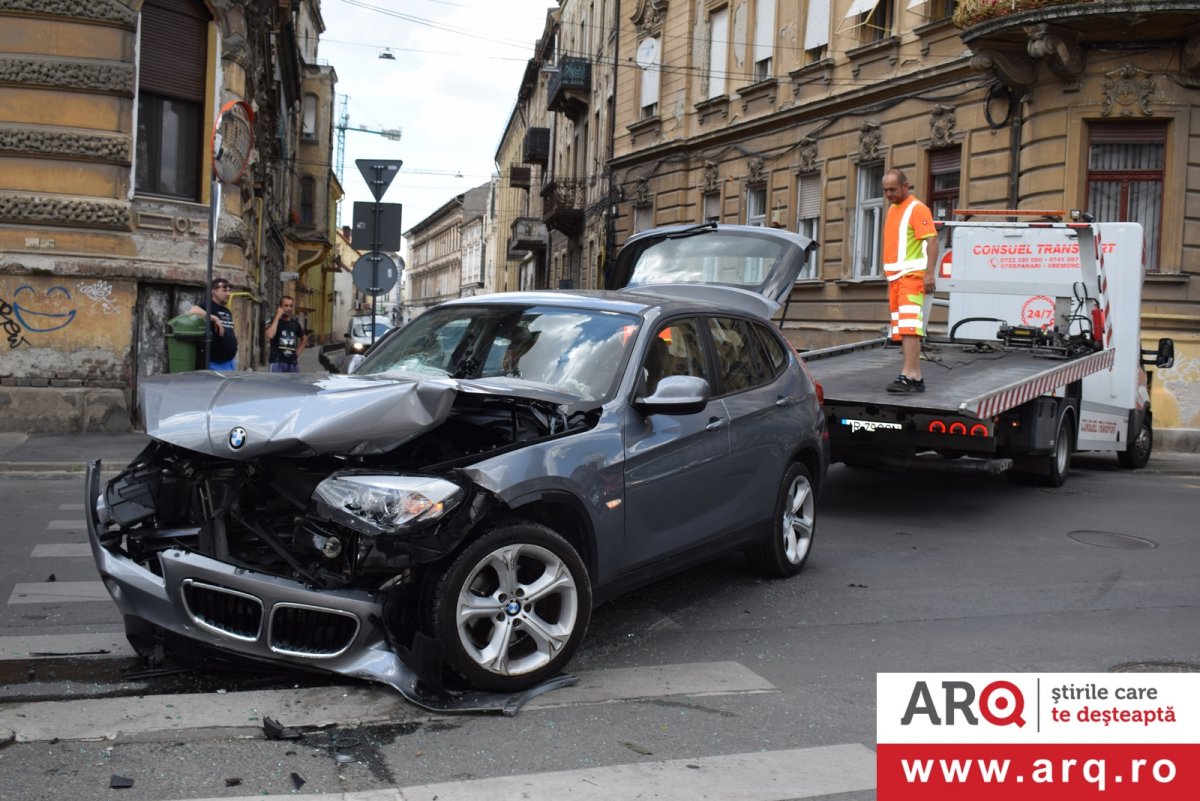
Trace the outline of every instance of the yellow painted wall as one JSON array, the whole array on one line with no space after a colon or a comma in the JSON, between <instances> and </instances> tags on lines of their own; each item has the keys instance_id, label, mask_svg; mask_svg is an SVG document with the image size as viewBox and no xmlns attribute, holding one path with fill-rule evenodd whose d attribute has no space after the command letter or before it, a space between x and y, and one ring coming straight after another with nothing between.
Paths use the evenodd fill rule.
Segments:
<instances>
[{"instance_id":1,"label":"yellow painted wall","mask_svg":"<svg viewBox=\"0 0 1200 801\"><path fill-rule=\"evenodd\" d=\"M1 275L0 280L0 352L26 348L31 350L48 349L64 352L96 349L109 352L115 358L124 360L130 348L132 335L130 326L136 297L134 284L122 281L111 282L101 278L44 276Z\"/></svg>"}]
</instances>

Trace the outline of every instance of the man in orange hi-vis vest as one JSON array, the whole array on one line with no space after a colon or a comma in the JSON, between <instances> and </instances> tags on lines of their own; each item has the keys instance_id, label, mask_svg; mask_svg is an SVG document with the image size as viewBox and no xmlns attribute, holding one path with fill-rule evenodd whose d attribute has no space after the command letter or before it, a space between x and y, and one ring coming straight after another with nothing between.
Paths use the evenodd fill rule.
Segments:
<instances>
[{"instance_id":1,"label":"man in orange hi-vis vest","mask_svg":"<svg viewBox=\"0 0 1200 801\"><path fill-rule=\"evenodd\" d=\"M920 350L925 324L923 308L925 292L933 292L938 248L937 234L930 211L926 205L910 193L910 186L904 173L897 169L891 169L883 176L882 187L884 196L891 203L885 222L883 240L883 266L889 289L889 304L891 313L890 338L901 343L902 369L896 380L886 386L887 391L901 393L924 392L925 386L921 373Z\"/></svg>"}]
</instances>

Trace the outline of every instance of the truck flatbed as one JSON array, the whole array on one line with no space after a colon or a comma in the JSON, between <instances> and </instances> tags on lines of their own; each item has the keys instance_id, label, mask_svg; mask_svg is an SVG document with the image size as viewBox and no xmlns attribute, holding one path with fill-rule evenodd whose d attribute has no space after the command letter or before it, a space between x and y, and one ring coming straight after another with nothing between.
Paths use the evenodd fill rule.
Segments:
<instances>
[{"instance_id":1,"label":"truck flatbed","mask_svg":"<svg viewBox=\"0 0 1200 801\"><path fill-rule=\"evenodd\" d=\"M1111 348L1076 358L1049 358L1025 349L1005 349L997 343L955 343L926 339L922 369L927 388L924 393L888 393L885 388L900 373L901 357L899 346L889 346L886 338L801 353L812 376L822 385L826 404L876 405L921 410L951 411L986 418L1018 406L1030 399L1112 366L1114 353Z\"/></svg>"}]
</instances>

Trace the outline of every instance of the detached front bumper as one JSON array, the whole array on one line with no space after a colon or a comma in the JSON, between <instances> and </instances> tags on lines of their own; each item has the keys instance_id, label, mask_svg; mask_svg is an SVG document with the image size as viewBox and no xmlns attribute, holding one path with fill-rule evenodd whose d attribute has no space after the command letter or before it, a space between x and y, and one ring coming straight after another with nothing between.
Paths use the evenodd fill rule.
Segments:
<instances>
[{"instance_id":1,"label":"detached front bumper","mask_svg":"<svg viewBox=\"0 0 1200 801\"><path fill-rule=\"evenodd\" d=\"M360 590L313 590L298 582L238 567L182 549L167 549L158 555L163 576L156 575L124 555L116 545L105 546L106 524L101 498L100 460L94 460L87 465L85 506L90 545L101 579L124 617L136 619L186 639L220 651L251 659L379 682L395 689L411 702L436 712L496 711L513 715L525 701L552 687L543 686L517 696L476 693L433 694L420 685L418 676L391 647L384 628L382 605L373 594Z\"/></svg>"}]
</instances>

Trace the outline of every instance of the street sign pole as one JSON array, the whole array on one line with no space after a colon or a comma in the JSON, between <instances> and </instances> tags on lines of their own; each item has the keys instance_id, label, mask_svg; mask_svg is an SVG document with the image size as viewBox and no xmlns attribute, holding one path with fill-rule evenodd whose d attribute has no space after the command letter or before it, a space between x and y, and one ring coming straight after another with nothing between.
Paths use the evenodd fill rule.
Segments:
<instances>
[{"instance_id":1,"label":"street sign pole","mask_svg":"<svg viewBox=\"0 0 1200 801\"><path fill-rule=\"evenodd\" d=\"M370 292L372 296L371 324L371 345L375 340L375 322L378 312L378 300L381 285L379 271L383 259L382 240L383 196L402 165L401 160L389 160L357 159L356 163L375 200L371 210L373 220L370 245L371 267Z\"/></svg>"}]
</instances>

